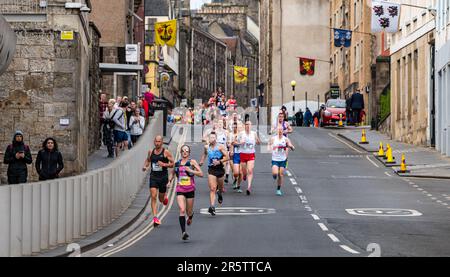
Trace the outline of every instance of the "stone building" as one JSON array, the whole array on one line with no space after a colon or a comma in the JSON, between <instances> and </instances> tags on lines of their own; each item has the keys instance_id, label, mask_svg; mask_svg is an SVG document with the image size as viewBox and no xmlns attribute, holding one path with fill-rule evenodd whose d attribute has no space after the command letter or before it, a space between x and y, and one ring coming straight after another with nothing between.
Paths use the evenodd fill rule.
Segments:
<instances>
[{"instance_id":1,"label":"stone building","mask_svg":"<svg viewBox=\"0 0 450 277\"><path fill-rule=\"evenodd\" d=\"M87 159L90 148L97 143L96 138L91 136L89 118L98 117L98 108L90 104L90 99L99 97L95 88L98 81L98 67L94 64L90 66L90 59L95 60L97 49L99 34L93 24L90 24L88 14L80 11L80 8L68 9L64 7L65 1L47 1L48 6L39 6L39 1L29 0L20 2L16 1L4 0L0 11L11 25L17 36L17 47L12 63L5 73L0 76L0 106L5 116L0 124L1 163L3 162L4 149L10 144L15 130L23 130L25 142L31 146L34 161L45 137L52 136L57 140L65 161L65 168L62 175L68 176L83 172L87 169ZM30 165L28 181L37 180L35 170ZM2 164L1 169L2 184L6 183L6 166ZM73 35L63 36L61 31L73 31ZM89 1L79 1L83 5L92 8Z\"/></svg>"},{"instance_id":2,"label":"stone building","mask_svg":"<svg viewBox=\"0 0 450 277\"><path fill-rule=\"evenodd\" d=\"M330 48L328 47L330 38L329 19L330 4L328 0L290 0L276 1L262 0L260 10L261 28L261 80L265 88L265 102L271 114L269 118L273 121L281 105L285 105L291 114L293 107L291 81L297 80L295 109L297 112L300 107L304 112L306 105L306 94L308 98L308 106L311 110L315 110L319 104L318 99L323 102L326 94L330 88L329 70ZM314 76L300 76L298 57L312 58L317 60Z\"/></svg>"},{"instance_id":3,"label":"stone building","mask_svg":"<svg viewBox=\"0 0 450 277\"><path fill-rule=\"evenodd\" d=\"M433 58L435 39L435 22L432 14L425 9L414 8L406 6L402 6L399 31L392 35L391 56L391 132L393 138L400 141L417 145L430 145L432 134L430 127L430 117L434 82L431 74L434 70ZM422 0L417 3L420 6L426 7L430 5L432 1L426 0Z\"/></svg>"}]
</instances>

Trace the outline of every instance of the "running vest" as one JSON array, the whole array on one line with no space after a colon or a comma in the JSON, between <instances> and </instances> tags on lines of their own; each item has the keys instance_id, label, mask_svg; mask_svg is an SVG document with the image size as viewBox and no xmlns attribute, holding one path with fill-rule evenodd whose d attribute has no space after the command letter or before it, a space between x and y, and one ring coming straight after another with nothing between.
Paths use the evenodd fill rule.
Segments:
<instances>
[{"instance_id":1,"label":"running vest","mask_svg":"<svg viewBox=\"0 0 450 277\"><path fill-rule=\"evenodd\" d=\"M221 151L220 152L219 147L217 144L212 150L210 146L208 148L208 153L209 167L216 167L213 163L214 160L218 160L219 161L223 159L223 155ZM223 167L222 163L221 165L216 166L218 167Z\"/></svg>"},{"instance_id":2,"label":"running vest","mask_svg":"<svg viewBox=\"0 0 450 277\"><path fill-rule=\"evenodd\" d=\"M287 129L287 125L285 121L282 122L283 132L283 136L287 137L287 133L286 132L288 128ZM275 127L275 132L277 129L279 124L278 120Z\"/></svg>"},{"instance_id":3,"label":"running vest","mask_svg":"<svg viewBox=\"0 0 450 277\"><path fill-rule=\"evenodd\" d=\"M273 161L282 162L287 160L287 141L286 137L283 136L282 139L279 139L278 135L274 137L272 148L272 159Z\"/></svg>"},{"instance_id":4,"label":"running vest","mask_svg":"<svg viewBox=\"0 0 450 277\"><path fill-rule=\"evenodd\" d=\"M239 154L241 153L240 149L240 145L234 145L233 148L233 153L235 154ZM239 142L239 138L240 140L239 134L234 134L233 132L230 136L230 142L233 142L236 136L237 138L238 144Z\"/></svg>"},{"instance_id":5,"label":"running vest","mask_svg":"<svg viewBox=\"0 0 450 277\"><path fill-rule=\"evenodd\" d=\"M247 154L254 154L256 150L256 136L254 132L252 130L248 136L244 130L241 135L241 139L244 139L244 144L241 145L240 149L240 153Z\"/></svg>"},{"instance_id":6,"label":"running vest","mask_svg":"<svg viewBox=\"0 0 450 277\"><path fill-rule=\"evenodd\" d=\"M227 146L227 139L226 132L222 132L217 134L217 143L225 146L226 148Z\"/></svg>"},{"instance_id":7,"label":"running vest","mask_svg":"<svg viewBox=\"0 0 450 277\"><path fill-rule=\"evenodd\" d=\"M155 149L153 150L150 158L151 166L151 173L150 177L153 178L161 178L168 177L168 169L165 167L160 167L158 164L159 160L160 161L164 163L168 163L170 161L165 157L164 156L165 150L164 147L159 155L155 154Z\"/></svg>"},{"instance_id":8,"label":"running vest","mask_svg":"<svg viewBox=\"0 0 450 277\"><path fill-rule=\"evenodd\" d=\"M186 172L186 167L191 167L191 160L189 159L186 163L185 165L181 165L182 161L181 158L175 165L175 172L177 176L177 184L176 191L179 192L183 193L195 191L195 187L196 185L194 177L195 176Z\"/></svg>"}]
</instances>

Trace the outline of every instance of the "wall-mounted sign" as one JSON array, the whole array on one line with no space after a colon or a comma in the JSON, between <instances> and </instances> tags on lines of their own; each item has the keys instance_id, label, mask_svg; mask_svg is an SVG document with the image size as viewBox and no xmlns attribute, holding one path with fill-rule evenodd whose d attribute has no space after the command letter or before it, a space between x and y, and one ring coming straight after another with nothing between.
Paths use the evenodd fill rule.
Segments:
<instances>
[{"instance_id":1,"label":"wall-mounted sign","mask_svg":"<svg viewBox=\"0 0 450 277\"><path fill-rule=\"evenodd\" d=\"M74 31L61 31L61 40L65 41L69 41L74 40Z\"/></svg>"},{"instance_id":2,"label":"wall-mounted sign","mask_svg":"<svg viewBox=\"0 0 450 277\"><path fill-rule=\"evenodd\" d=\"M330 97L334 99L336 99L340 98L340 88L338 87L331 87L330 93Z\"/></svg>"},{"instance_id":3,"label":"wall-mounted sign","mask_svg":"<svg viewBox=\"0 0 450 277\"><path fill-rule=\"evenodd\" d=\"M60 121L60 126L69 126L70 124L70 120L67 118L61 118Z\"/></svg>"},{"instance_id":4,"label":"wall-mounted sign","mask_svg":"<svg viewBox=\"0 0 450 277\"><path fill-rule=\"evenodd\" d=\"M133 63L137 63L138 61L138 45L136 44L127 44L126 47L126 62Z\"/></svg>"}]
</instances>

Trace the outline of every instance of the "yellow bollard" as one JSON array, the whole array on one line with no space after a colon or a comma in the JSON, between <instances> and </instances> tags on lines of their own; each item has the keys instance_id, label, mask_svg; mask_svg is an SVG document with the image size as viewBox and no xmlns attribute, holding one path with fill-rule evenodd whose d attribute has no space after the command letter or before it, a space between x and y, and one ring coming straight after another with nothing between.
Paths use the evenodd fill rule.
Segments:
<instances>
[{"instance_id":1,"label":"yellow bollard","mask_svg":"<svg viewBox=\"0 0 450 277\"><path fill-rule=\"evenodd\" d=\"M383 157L385 156L385 152L383 146L383 144L384 143L380 142L380 146L378 154L378 157Z\"/></svg>"},{"instance_id":2,"label":"yellow bollard","mask_svg":"<svg viewBox=\"0 0 450 277\"><path fill-rule=\"evenodd\" d=\"M392 149L389 145L389 148L387 152L387 157L388 155L387 159L386 164L394 164L395 162L395 158L394 158L392 153Z\"/></svg>"},{"instance_id":3,"label":"yellow bollard","mask_svg":"<svg viewBox=\"0 0 450 277\"><path fill-rule=\"evenodd\" d=\"M362 138L360 144L369 144L368 140L367 142L366 132L364 128L362 131Z\"/></svg>"},{"instance_id":4,"label":"yellow bollard","mask_svg":"<svg viewBox=\"0 0 450 277\"><path fill-rule=\"evenodd\" d=\"M388 152L390 148L390 144L386 144L386 147L385 154L383 158L384 159L388 159Z\"/></svg>"},{"instance_id":5,"label":"yellow bollard","mask_svg":"<svg viewBox=\"0 0 450 277\"><path fill-rule=\"evenodd\" d=\"M337 126L342 127L343 127L342 113L341 115L340 113L339 118L340 118L339 121L339 125Z\"/></svg>"},{"instance_id":6,"label":"yellow bollard","mask_svg":"<svg viewBox=\"0 0 450 277\"><path fill-rule=\"evenodd\" d=\"M409 171L408 172L406 162L405 155L406 154L402 154L402 160L400 170L399 169L398 173L408 173Z\"/></svg>"}]
</instances>

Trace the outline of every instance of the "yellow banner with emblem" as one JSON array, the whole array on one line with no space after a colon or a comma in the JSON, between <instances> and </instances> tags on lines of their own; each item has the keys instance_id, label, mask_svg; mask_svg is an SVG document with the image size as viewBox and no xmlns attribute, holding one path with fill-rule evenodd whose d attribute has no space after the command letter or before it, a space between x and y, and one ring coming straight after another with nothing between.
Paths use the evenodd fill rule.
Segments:
<instances>
[{"instance_id":1,"label":"yellow banner with emblem","mask_svg":"<svg viewBox=\"0 0 450 277\"><path fill-rule=\"evenodd\" d=\"M176 45L177 39L177 20L169 20L171 21L161 22L155 23L155 40L156 44L162 46L166 45L170 47L174 47Z\"/></svg>"},{"instance_id":2,"label":"yellow banner with emblem","mask_svg":"<svg viewBox=\"0 0 450 277\"><path fill-rule=\"evenodd\" d=\"M234 66L234 75L235 83L243 83L247 82L248 76L248 68L246 67Z\"/></svg>"}]
</instances>

